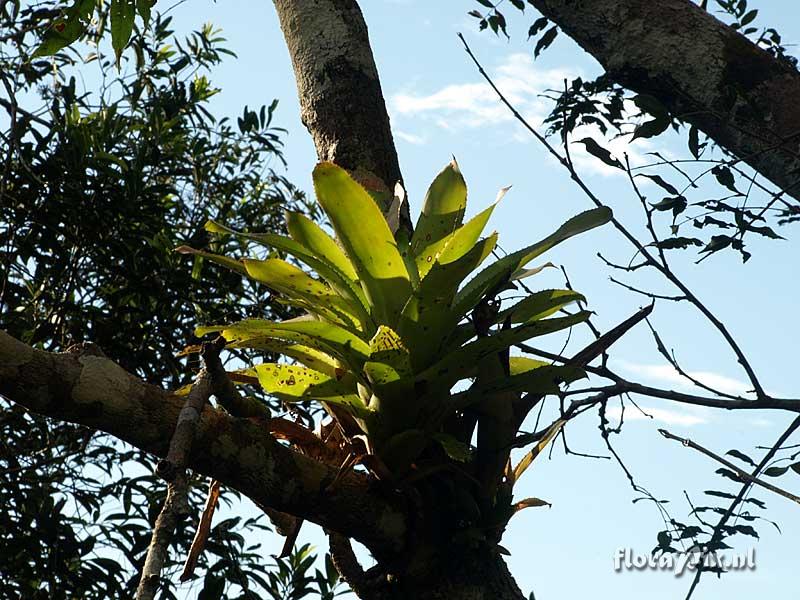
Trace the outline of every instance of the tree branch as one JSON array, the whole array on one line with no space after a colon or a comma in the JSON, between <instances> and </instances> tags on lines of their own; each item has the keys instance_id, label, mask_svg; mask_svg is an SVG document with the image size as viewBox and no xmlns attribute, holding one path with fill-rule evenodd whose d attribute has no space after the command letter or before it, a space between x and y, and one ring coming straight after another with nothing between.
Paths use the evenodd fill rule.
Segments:
<instances>
[{"instance_id":1,"label":"tree branch","mask_svg":"<svg viewBox=\"0 0 800 600\"><path fill-rule=\"evenodd\" d=\"M534 6L602 64L610 78L628 89L655 97L676 117L694 125L793 197L800 199L800 137L800 112L796 100L800 95L800 74L792 65L773 56L689 0L589 0L579 3L569 0L530 0Z\"/></svg>"},{"instance_id":2,"label":"tree branch","mask_svg":"<svg viewBox=\"0 0 800 600\"><path fill-rule=\"evenodd\" d=\"M370 175L380 179L390 192L402 177L380 83L369 40L367 26L356 0L273 0L275 5L293 65L297 85L302 120L312 137L320 160L334 162L349 171L364 184L370 185ZM410 231L411 223L407 201L401 209L400 224Z\"/></svg>"},{"instance_id":3,"label":"tree branch","mask_svg":"<svg viewBox=\"0 0 800 600\"><path fill-rule=\"evenodd\" d=\"M330 490L327 485L337 476L337 470L298 453L279 443L255 420L234 418L207 405L201 414L192 450L187 457L186 466L241 492L258 504L295 515L360 541L377 556L390 556L401 550L407 529L407 516L402 500L372 486L364 475L350 471ZM162 457L166 455L183 403L181 399L169 392L141 381L107 358L73 353L52 353L36 350L0 331L0 395L35 412L104 431L143 450Z\"/></svg>"},{"instance_id":4,"label":"tree branch","mask_svg":"<svg viewBox=\"0 0 800 600\"><path fill-rule=\"evenodd\" d=\"M718 462L733 471L743 480L762 487L794 502L800 505L800 497L797 496L748 473L734 464L690 439L681 437L673 434L667 430L663 429L657 430L666 438L680 442L684 446L696 450Z\"/></svg>"}]
</instances>

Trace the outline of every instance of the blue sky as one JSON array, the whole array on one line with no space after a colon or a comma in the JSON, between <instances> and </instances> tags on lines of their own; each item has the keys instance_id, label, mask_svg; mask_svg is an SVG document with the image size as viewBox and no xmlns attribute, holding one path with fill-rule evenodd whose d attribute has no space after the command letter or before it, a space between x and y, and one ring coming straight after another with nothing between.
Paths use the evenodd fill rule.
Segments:
<instances>
[{"instance_id":1,"label":"blue sky","mask_svg":"<svg viewBox=\"0 0 800 600\"><path fill-rule=\"evenodd\" d=\"M477 33L469 1L366 0L362 3L391 116L401 164L415 215L429 181L455 154L468 183L473 214L493 201L499 187L514 186L495 212L490 226L499 231L503 248L514 249L545 235L569 216L592 207L560 167L514 121L486 88L455 35L461 30L479 57L520 109L538 125L550 108L538 95L579 74L586 78L599 74L599 66L564 35L535 62L524 36L533 14L520 18L510 9L512 41ZM559 443L550 460L540 457L518 486L518 497L537 496L552 502L552 508L528 509L512 519L504 544L512 553L508 561L521 587L541 600L601 595L625 599L646 595L655 600L684 597L690 580L662 572L613 572L612 559L618 547L648 553L662 524L657 511L648 502L631 503L637 495L613 461L565 456ZM731 330L745 350L769 392L787 396L800 394L794 375L799 327L794 311L799 290L792 259L798 242L750 240L753 257L745 266L734 253L723 253L696 265L692 256L676 256L676 270ZM639 483L658 497L671 500L667 507L678 521L690 522L684 490L699 504L704 489L736 490L714 474L717 464L662 437L655 430L663 426L721 453L734 447L758 456L755 445L770 445L788 423L789 415L768 413L730 414L639 398L638 402L654 418L647 418L628 407L624 431L614 444ZM209 20L220 26L240 59L227 62L212 78L224 91L215 101L216 114L239 115L242 105L259 106L279 97L278 124L289 129L286 148L289 178L310 194L315 150L300 121L291 65L271 2L244 1L211 3L194 0L175 9L175 26L194 29ZM781 523L782 535L767 523L760 524L761 541L739 537L737 549L746 550L756 543L757 571L732 573L719 580L706 575L696 598L789 597L796 578L794 540L800 528L795 506L779 497L756 493L769 507L768 517ZM644 300L614 285L596 252L623 263L632 258L631 250L609 226L555 249L546 258L567 268L573 285L588 296L598 326L608 329L643 306ZM687 369L730 391L746 390L744 375L720 337L691 307L659 302L652 320ZM657 353L645 326L636 328L614 348L614 366L625 375L663 388L688 389ZM641 209L626 180L575 149L576 165L594 191L635 232L643 231ZM797 8L788 0L750 3L761 11L758 23L777 26L787 41L800 39ZM568 426L568 439L574 450L607 455L597 429L598 415L592 411ZM685 155L679 135L628 145L623 138L612 149L630 154L635 164L653 150ZM554 268L530 280L534 288L563 287L563 278ZM635 277L627 281L670 292L656 277ZM791 473L777 482L797 491L800 481ZM642 188L653 202L661 198L658 188ZM309 527L308 540L323 546L323 538ZM269 538L266 546L277 553L281 542ZM702 191L712 197L720 191L711 185Z\"/></svg>"}]
</instances>

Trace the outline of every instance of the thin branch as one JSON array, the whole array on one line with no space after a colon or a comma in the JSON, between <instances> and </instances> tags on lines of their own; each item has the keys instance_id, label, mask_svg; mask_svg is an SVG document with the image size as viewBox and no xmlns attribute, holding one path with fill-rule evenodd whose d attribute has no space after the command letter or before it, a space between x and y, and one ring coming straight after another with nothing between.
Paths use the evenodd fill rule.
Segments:
<instances>
[{"instance_id":1,"label":"thin branch","mask_svg":"<svg viewBox=\"0 0 800 600\"><path fill-rule=\"evenodd\" d=\"M657 294L652 292L645 291L625 283L616 279L610 275L609 280L613 283L630 291L644 296L649 298L652 300L658 299L677 302L687 300L686 296L681 295L679 296L673 296Z\"/></svg>"},{"instance_id":2,"label":"thin branch","mask_svg":"<svg viewBox=\"0 0 800 600\"><path fill-rule=\"evenodd\" d=\"M692 405L726 409L773 409L800 412L800 399L794 398L780 398L768 397L761 400L749 400L745 399L737 400L714 398L652 387L629 381L618 375L607 367L587 366L581 367L588 373L612 380L616 385L615 389L621 392L628 392ZM514 345L525 352L564 364L569 363L571 359L522 343Z\"/></svg>"},{"instance_id":3,"label":"thin branch","mask_svg":"<svg viewBox=\"0 0 800 600\"><path fill-rule=\"evenodd\" d=\"M193 442L200 414L211 394L211 383L206 371L202 369L197 376L178 418L166 457L157 464L156 472L169 483L165 502L154 526L151 539L136 595L136 600L153 600L160 584L161 573L168 555L168 550L176 525L189 513L188 496L188 479L185 468L187 455Z\"/></svg>"},{"instance_id":4,"label":"thin branch","mask_svg":"<svg viewBox=\"0 0 800 600\"><path fill-rule=\"evenodd\" d=\"M177 525L190 511L188 503L188 482L185 470L175 474L173 480L169 483L165 502L153 528L152 535L135 598L137 600L153 600L159 587L161 572L168 555L168 548Z\"/></svg>"},{"instance_id":5,"label":"thin branch","mask_svg":"<svg viewBox=\"0 0 800 600\"><path fill-rule=\"evenodd\" d=\"M752 484L752 480L748 480L744 484L740 491L732 502L715 527L710 540L709 545L720 542L722 538L722 529L733 514L734 511L745 496ZM751 478L757 478L759 474L771 460L784 443L794 432L800 425L800 416L797 416L792 422L755 468L751 474ZM698 568L686 597L686 600L690 600L695 590L704 571L701 567L711 550L706 549L703 553L698 564Z\"/></svg>"},{"instance_id":6,"label":"thin branch","mask_svg":"<svg viewBox=\"0 0 800 600\"><path fill-rule=\"evenodd\" d=\"M722 464L736 473L740 478L744 480L762 487L794 502L800 505L800 497L767 482L746 472L734 464L690 439L675 435L664 429L657 430L666 438L680 442L684 446L696 450Z\"/></svg>"}]
</instances>

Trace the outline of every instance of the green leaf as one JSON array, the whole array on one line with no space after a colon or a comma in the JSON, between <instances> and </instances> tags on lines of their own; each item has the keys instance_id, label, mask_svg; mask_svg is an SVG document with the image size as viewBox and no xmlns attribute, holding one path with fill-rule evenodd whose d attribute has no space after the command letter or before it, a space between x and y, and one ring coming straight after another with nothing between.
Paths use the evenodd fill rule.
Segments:
<instances>
[{"instance_id":1,"label":"green leaf","mask_svg":"<svg viewBox=\"0 0 800 600\"><path fill-rule=\"evenodd\" d=\"M668 238L663 240L659 240L655 245L661 249L686 249L690 246L702 246L703 242L699 239L695 238L681 237L675 237L673 238Z\"/></svg>"},{"instance_id":2,"label":"green leaf","mask_svg":"<svg viewBox=\"0 0 800 600\"><path fill-rule=\"evenodd\" d=\"M239 342L242 347L246 347L245 342L268 337L296 342L328 354L340 360L351 370L358 373L369 358L370 349L367 343L351 332L334 324L308 319L295 319L279 323L257 319L251 319L228 325L218 325L199 327L195 330L195 336L201 337L209 333L219 332L226 340Z\"/></svg>"},{"instance_id":3,"label":"green leaf","mask_svg":"<svg viewBox=\"0 0 800 600\"><path fill-rule=\"evenodd\" d=\"M534 244L508 255L497 261L482 271L465 286L457 295L455 301L455 313L462 316L472 309L485 294L494 292L499 286L504 284L532 260L558 244L574 236L604 224L611 220L614 215L609 207L601 207L584 212L568 220L552 234Z\"/></svg>"},{"instance_id":4,"label":"green leaf","mask_svg":"<svg viewBox=\"0 0 800 600\"><path fill-rule=\"evenodd\" d=\"M110 12L112 44L118 64L122 52L131 37L136 11L136 6L134 0L111 0Z\"/></svg>"},{"instance_id":5,"label":"green leaf","mask_svg":"<svg viewBox=\"0 0 800 600\"><path fill-rule=\"evenodd\" d=\"M558 32L558 28L554 25L545 32L542 36L537 42L534 49L534 57L538 58L539 54L550 46L557 36Z\"/></svg>"},{"instance_id":6,"label":"green leaf","mask_svg":"<svg viewBox=\"0 0 800 600\"><path fill-rule=\"evenodd\" d=\"M345 254L332 238L310 219L301 213L287 211L286 216L287 229L291 238L306 248L315 256L332 264L348 278L355 281L358 277L352 264Z\"/></svg>"},{"instance_id":7,"label":"green leaf","mask_svg":"<svg viewBox=\"0 0 800 600\"><path fill-rule=\"evenodd\" d=\"M673 195L676 196L680 195L678 190L673 186L658 175L644 174L639 175L640 176L645 177L649 179L664 189L664 190Z\"/></svg>"},{"instance_id":8,"label":"green leaf","mask_svg":"<svg viewBox=\"0 0 800 600\"><path fill-rule=\"evenodd\" d=\"M489 255L496 245L498 235L494 232L491 236L479 242L468 252L457 260L449 263L436 263L414 292L403 310L398 331L409 347L413 349L412 361L415 371L428 366L438 353L443 342L449 338L460 319L461 314L453 310L453 301L457 290L464 279Z\"/></svg>"},{"instance_id":9,"label":"green leaf","mask_svg":"<svg viewBox=\"0 0 800 600\"><path fill-rule=\"evenodd\" d=\"M499 331L489 336L479 338L461 347L446 353L443 358L417 376L417 381L422 385L430 386L435 394L441 389L449 389L459 380L472 376L476 365L486 357L532 338L563 330L585 321L592 314L586 310L571 315L530 322L513 328Z\"/></svg>"},{"instance_id":10,"label":"green leaf","mask_svg":"<svg viewBox=\"0 0 800 600\"><path fill-rule=\"evenodd\" d=\"M562 383L569 383L583 378L587 375L581 368L572 366L547 364L536 366L531 364L529 369L520 373L481 383L475 385L466 392L454 395L452 399L452 407L457 410L462 410L473 404L480 402L491 395L506 392L523 392L541 396L557 393Z\"/></svg>"},{"instance_id":11,"label":"green leaf","mask_svg":"<svg viewBox=\"0 0 800 600\"><path fill-rule=\"evenodd\" d=\"M503 188L500 191L495 202L487 208L471 219L445 239L445 243L441 251L436 258L436 262L443 263L452 263L459 259L472 249L478 241L494 209L510 188ZM420 270L420 276L424 277L422 270Z\"/></svg>"},{"instance_id":12,"label":"green leaf","mask_svg":"<svg viewBox=\"0 0 800 600\"><path fill-rule=\"evenodd\" d=\"M640 123L635 129L631 141L641 138L650 138L662 134L669 126L672 120L668 117L664 116Z\"/></svg>"},{"instance_id":13,"label":"green leaf","mask_svg":"<svg viewBox=\"0 0 800 600\"><path fill-rule=\"evenodd\" d=\"M660 100L654 96L647 94L637 94L632 99L633 103L639 108L642 113L649 114L658 119L668 118L668 110Z\"/></svg>"},{"instance_id":14,"label":"green leaf","mask_svg":"<svg viewBox=\"0 0 800 600\"><path fill-rule=\"evenodd\" d=\"M536 35L548 25L549 21L548 17L540 17L531 25L528 31L528 40Z\"/></svg>"},{"instance_id":15,"label":"green leaf","mask_svg":"<svg viewBox=\"0 0 800 600\"><path fill-rule=\"evenodd\" d=\"M146 27L149 23L152 8L155 3L155 0L136 0L136 6L137 10L143 21Z\"/></svg>"},{"instance_id":16,"label":"green leaf","mask_svg":"<svg viewBox=\"0 0 800 600\"><path fill-rule=\"evenodd\" d=\"M277 292L286 295L290 300L298 301L310 312L331 320L337 321L346 326L355 325L358 321L358 307L343 298L322 282L313 278L297 267L281 259L270 259L264 260L244 259L244 264L249 276Z\"/></svg>"},{"instance_id":17,"label":"green leaf","mask_svg":"<svg viewBox=\"0 0 800 600\"><path fill-rule=\"evenodd\" d=\"M44 36L42 41L31 57L50 56L78 40L85 31L85 27L76 14L69 13L56 19L50 26Z\"/></svg>"},{"instance_id":18,"label":"green leaf","mask_svg":"<svg viewBox=\"0 0 800 600\"><path fill-rule=\"evenodd\" d=\"M471 458L472 453L470 447L453 436L445 433L434 433L433 437L441 446L449 458L464 463L468 462Z\"/></svg>"},{"instance_id":19,"label":"green leaf","mask_svg":"<svg viewBox=\"0 0 800 600\"><path fill-rule=\"evenodd\" d=\"M750 457L738 450L733 449L726 452L726 454L734 457L744 462L753 466L756 466L756 464Z\"/></svg>"},{"instance_id":20,"label":"green leaf","mask_svg":"<svg viewBox=\"0 0 800 600\"><path fill-rule=\"evenodd\" d=\"M692 125L689 131L688 142L688 146L692 155L693 155L695 159L699 159L702 149L700 145L699 138L699 131L696 126Z\"/></svg>"},{"instance_id":21,"label":"green leaf","mask_svg":"<svg viewBox=\"0 0 800 600\"><path fill-rule=\"evenodd\" d=\"M422 211L416 225L411 241L411 250L420 269L420 276L429 269L445 239L461 225L466 205L467 191L466 185L455 159L437 175L426 194Z\"/></svg>"},{"instance_id":22,"label":"green leaf","mask_svg":"<svg viewBox=\"0 0 800 600\"><path fill-rule=\"evenodd\" d=\"M674 216L677 216L685 210L687 206L687 201L685 197L680 195L675 197L664 197L661 201L652 204L653 209L660 211L666 211L671 210Z\"/></svg>"},{"instance_id":23,"label":"green leaf","mask_svg":"<svg viewBox=\"0 0 800 600\"><path fill-rule=\"evenodd\" d=\"M229 269L244 275L248 274L243 262L221 255L195 249L191 247L183 245L175 248L175 251L181 254L190 254L206 258Z\"/></svg>"},{"instance_id":24,"label":"green leaf","mask_svg":"<svg viewBox=\"0 0 800 600\"><path fill-rule=\"evenodd\" d=\"M734 176L730 168L724 165L717 165L711 171L719 183L735 194L741 196L742 194L736 189Z\"/></svg>"},{"instance_id":25,"label":"green leaf","mask_svg":"<svg viewBox=\"0 0 800 600\"><path fill-rule=\"evenodd\" d=\"M537 292L527 297L508 309L501 311L498 315L497 322L501 322L510 317L512 323L530 322L548 317L574 302L585 301L585 296L571 290L561 290L556 289Z\"/></svg>"},{"instance_id":26,"label":"green leaf","mask_svg":"<svg viewBox=\"0 0 800 600\"><path fill-rule=\"evenodd\" d=\"M620 161L612 156L608 150L598 144L598 142L591 138L587 137L577 141L583 144L588 152L609 166L624 170L624 167Z\"/></svg>"},{"instance_id":27,"label":"green leaf","mask_svg":"<svg viewBox=\"0 0 800 600\"><path fill-rule=\"evenodd\" d=\"M369 194L342 169L331 163L321 163L315 168L313 176L318 201L329 217L343 247L358 274L370 305L374 311L373 315L379 324L394 325L411 292L411 286L408 272L398 250L395 240L381 211Z\"/></svg>"},{"instance_id":28,"label":"green leaf","mask_svg":"<svg viewBox=\"0 0 800 600\"><path fill-rule=\"evenodd\" d=\"M788 471L789 467L774 466L768 468L763 471L763 475L770 477L778 477L784 475Z\"/></svg>"},{"instance_id":29,"label":"green leaf","mask_svg":"<svg viewBox=\"0 0 800 600\"><path fill-rule=\"evenodd\" d=\"M226 227L210 219L205 226L206 231L216 234L231 234L254 241L269 248L285 252L303 262L329 283L337 292L352 301L352 309L359 317L362 323L366 325L370 320L363 291L359 288L353 268L343 253L327 235L320 231L333 244L343 260L339 260L332 251L328 255L319 251L327 246L318 240L314 241L313 231L299 237L305 241L312 241L311 247L295 239L273 233L253 234L239 232ZM287 214L287 221L291 230L297 222ZM345 265L347 269L341 269L339 265ZM305 224L300 230L306 231Z\"/></svg>"},{"instance_id":30,"label":"green leaf","mask_svg":"<svg viewBox=\"0 0 800 600\"><path fill-rule=\"evenodd\" d=\"M258 377L259 383L265 391L287 402L298 402L306 400L315 400L344 407L352 414L357 417L362 418L369 416L369 411L357 393L355 385L355 380L346 378L338 380L317 371L304 367L274 363L265 363L253 367Z\"/></svg>"},{"instance_id":31,"label":"green leaf","mask_svg":"<svg viewBox=\"0 0 800 600\"><path fill-rule=\"evenodd\" d=\"M740 21L740 26L744 27L745 26L753 21L756 17L758 13L758 9L752 9L743 16Z\"/></svg>"}]
</instances>

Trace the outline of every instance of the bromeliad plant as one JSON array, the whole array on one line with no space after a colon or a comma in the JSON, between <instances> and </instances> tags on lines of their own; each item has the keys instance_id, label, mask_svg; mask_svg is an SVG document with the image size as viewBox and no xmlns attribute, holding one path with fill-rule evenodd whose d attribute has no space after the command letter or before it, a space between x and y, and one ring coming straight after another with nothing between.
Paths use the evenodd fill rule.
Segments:
<instances>
[{"instance_id":1,"label":"bromeliad plant","mask_svg":"<svg viewBox=\"0 0 800 600\"><path fill-rule=\"evenodd\" d=\"M232 324L198 327L197 336L219 332L231 346L283 354L294 361L258 364L248 370L265 391L288 403L309 400L318 401L336 421L346 439L359 438L392 478L401 478L428 461L459 461L472 478L480 481L490 500L505 469L515 434L525 415L523 399L555 392L561 384L584 375L577 366L557 366L527 358L509 357L509 347L583 322L588 312L552 316L583 296L570 290L546 290L530 294L504 308L497 295L538 269L525 270L528 263L562 241L607 222L612 213L606 208L583 212L540 241L479 268L497 246L497 233L481 236L496 203L463 223L468 189L455 161L435 177L412 235L396 226L399 197L385 216L374 198L342 168L330 163L320 163L312 173L317 199L332 224L336 240L302 214L290 212L285 216L289 235L236 233L213 221L206 226L213 234L237 234L270 248L274 257L240 260L184 248L235 270L265 285L284 302L306 312L303 316L282 322L252 319ZM277 255L288 256L312 270L311 274ZM476 428L478 432L476 451L470 450Z\"/></svg>"}]
</instances>

